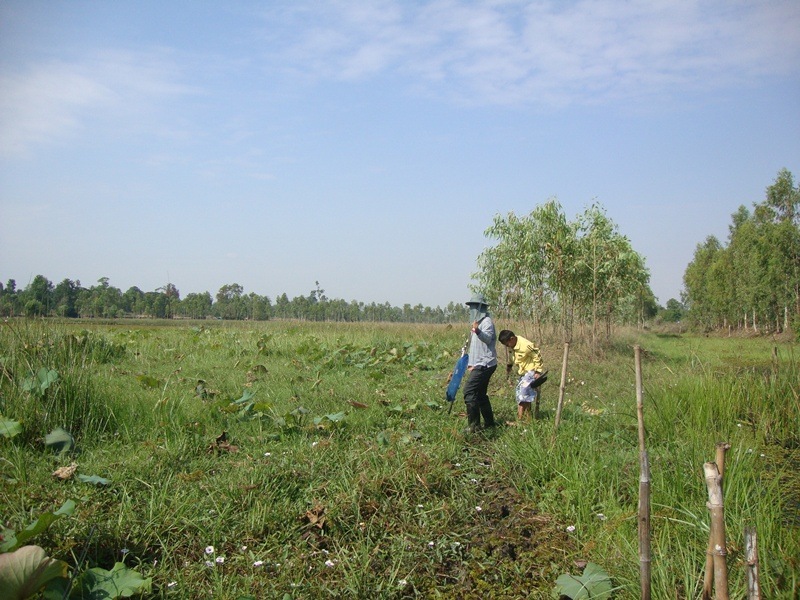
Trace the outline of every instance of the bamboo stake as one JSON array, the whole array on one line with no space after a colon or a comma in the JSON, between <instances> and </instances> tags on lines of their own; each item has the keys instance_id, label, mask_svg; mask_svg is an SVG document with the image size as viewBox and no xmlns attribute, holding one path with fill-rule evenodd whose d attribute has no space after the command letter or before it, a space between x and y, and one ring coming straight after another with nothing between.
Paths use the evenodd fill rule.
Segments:
<instances>
[{"instance_id":1,"label":"bamboo stake","mask_svg":"<svg viewBox=\"0 0 800 600\"><path fill-rule=\"evenodd\" d=\"M703 464L709 499L708 503L711 519L711 538L713 545L713 582L717 600L729 600L726 560L727 551L726 547L723 498L722 491L722 477L715 462L708 462Z\"/></svg>"},{"instance_id":2,"label":"bamboo stake","mask_svg":"<svg viewBox=\"0 0 800 600\"><path fill-rule=\"evenodd\" d=\"M748 600L760 600L761 597L758 579L758 566L757 535L754 527L746 527L744 532L745 542L746 573L747 577Z\"/></svg>"},{"instance_id":3,"label":"bamboo stake","mask_svg":"<svg viewBox=\"0 0 800 600\"><path fill-rule=\"evenodd\" d=\"M707 551L705 575L703 585L703 592L702 596L703 600L710 600L712 597L712 591L714 583L714 551L713 532L710 531ZM728 449L730 449L730 444L726 442L718 442L715 447L716 451L715 460L720 478L720 489L722 490L725 465L725 455Z\"/></svg>"},{"instance_id":4,"label":"bamboo stake","mask_svg":"<svg viewBox=\"0 0 800 600\"><path fill-rule=\"evenodd\" d=\"M557 429L560 422L564 399L566 384L567 370L569 350L569 342L565 342L564 347L561 376L559 391L559 395L555 418L554 428Z\"/></svg>"},{"instance_id":5,"label":"bamboo stake","mask_svg":"<svg viewBox=\"0 0 800 600\"><path fill-rule=\"evenodd\" d=\"M650 527L650 475L648 455L645 446L645 432L643 408L643 391L641 361L641 348L637 344L634 348L637 409L640 464L639 502L638 511L638 523L640 574L641 598L645 600L649 600L651 596L651 550Z\"/></svg>"},{"instance_id":6,"label":"bamboo stake","mask_svg":"<svg viewBox=\"0 0 800 600\"><path fill-rule=\"evenodd\" d=\"M651 596L651 549L650 526L650 475L648 455L646 450L640 453L640 471L638 521L640 574L641 600L650 600Z\"/></svg>"},{"instance_id":7,"label":"bamboo stake","mask_svg":"<svg viewBox=\"0 0 800 600\"><path fill-rule=\"evenodd\" d=\"M634 346L635 362L635 377L636 387L637 409L638 429L639 449L640 453L645 452L645 432L643 412L643 395L642 382L641 359L641 349L639 345Z\"/></svg>"}]
</instances>

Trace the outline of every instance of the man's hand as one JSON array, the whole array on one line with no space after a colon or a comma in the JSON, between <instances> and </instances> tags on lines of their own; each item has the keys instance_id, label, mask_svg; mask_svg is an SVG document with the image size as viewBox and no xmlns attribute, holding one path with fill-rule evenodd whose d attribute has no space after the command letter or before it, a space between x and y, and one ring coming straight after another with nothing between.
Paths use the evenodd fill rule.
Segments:
<instances>
[{"instance_id":1,"label":"man's hand","mask_svg":"<svg viewBox=\"0 0 800 600\"><path fill-rule=\"evenodd\" d=\"M472 325L472 332L474 333L478 333L479 324L478 321L474 321Z\"/></svg>"}]
</instances>

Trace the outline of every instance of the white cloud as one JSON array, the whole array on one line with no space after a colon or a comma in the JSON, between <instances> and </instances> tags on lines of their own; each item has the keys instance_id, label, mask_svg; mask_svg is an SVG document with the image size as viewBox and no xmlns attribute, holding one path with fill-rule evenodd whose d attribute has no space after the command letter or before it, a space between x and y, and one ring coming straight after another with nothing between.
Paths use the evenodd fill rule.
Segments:
<instances>
[{"instance_id":1,"label":"white cloud","mask_svg":"<svg viewBox=\"0 0 800 600\"><path fill-rule=\"evenodd\" d=\"M615 1L579 0L574 2L494 0L475 2L444 0L413 4L399 1L368 4L341 2L295 7L294 38L286 42L281 56L293 70L314 77L332 79L362 79L386 72L403 73L413 85L423 84L430 92L485 103L517 103L540 104L588 103L737 85L762 76L796 74L800 60L800 6L795 0L734 0L700 1L645 0Z\"/></svg>"},{"instance_id":2,"label":"white cloud","mask_svg":"<svg viewBox=\"0 0 800 600\"><path fill-rule=\"evenodd\" d=\"M114 118L121 128L126 121L142 115L155 108L165 98L190 92L190 88L176 83L175 69L170 62L157 54L147 55L108 52L98 54L82 62L53 61L20 67L14 72L6 72L0 78L0 152L8 156L24 155L34 144L55 142L68 136L83 126L88 119Z\"/></svg>"}]
</instances>

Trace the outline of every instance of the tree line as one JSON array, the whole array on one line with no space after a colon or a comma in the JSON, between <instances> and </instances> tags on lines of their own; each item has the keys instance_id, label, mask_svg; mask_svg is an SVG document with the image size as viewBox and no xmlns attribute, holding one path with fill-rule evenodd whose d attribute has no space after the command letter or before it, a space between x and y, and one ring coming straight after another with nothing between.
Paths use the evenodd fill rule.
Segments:
<instances>
[{"instance_id":1,"label":"tree line","mask_svg":"<svg viewBox=\"0 0 800 600\"><path fill-rule=\"evenodd\" d=\"M649 274L644 261L598 203L592 205L570 222L558 201L553 198L525 215L496 215L484 235L496 243L478 255L474 289L484 293L494 313L501 317L532 322L535 335L541 339L543 325L550 325L562 332L565 340L571 340L576 327L588 332L594 344L602 334L608 339L615 324L681 321L707 330L737 328L763 333L800 330L800 186L796 185L791 172L783 168L766 191L766 198L750 210L742 206L733 214L726 245L711 235L697 249L685 272L681 301L671 298L665 308L658 305L649 285ZM209 292L187 294L184 298L171 282L149 293L133 286L124 292L110 284L106 276L89 288L67 278L55 285L44 276L39 274L21 291L13 279L0 286L0 316L40 316L121 318L130 317L245 320L292 319L323 321L377 321L433 323L464 322L468 316L465 304L450 302L445 308L406 304L402 307L328 298L318 284L308 294L289 298L285 292L274 299L245 291L238 283L223 285L213 298Z\"/></svg>"},{"instance_id":2,"label":"tree line","mask_svg":"<svg viewBox=\"0 0 800 600\"><path fill-rule=\"evenodd\" d=\"M289 299L286 293L279 295L273 303L269 297L245 292L243 286L237 283L223 285L213 298L209 292L189 293L183 298L175 285L170 283L146 293L134 285L124 292L111 285L108 277L103 277L93 286L85 287L78 281L66 279L55 285L43 275L37 275L23 290L18 289L15 280L11 279L4 285L0 282L0 316L11 316L81 318L164 318L244 320L264 321L274 318L322 321L372 321L434 323L465 321L468 313L465 305L451 302L444 308L405 304L402 308L386 302L382 304L328 298L317 282L309 293Z\"/></svg>"},{"instance_id":3,"label":"tree line","mask_svg":"<svg viewBox=\"0 0 800 600\"><path fill-rule=\"evenodd\" d=\"M683 301L691 320L706 329L748 330L760 333L781 332L787 330L800 331L800 185L795 184L792 173L785 168L779 171L774 182L766 188L766 198L753 206L752 210L742 206L733 214L726 245L713 235L697 246L692 260L685 271Z\"/></svg>"}]
</instances>

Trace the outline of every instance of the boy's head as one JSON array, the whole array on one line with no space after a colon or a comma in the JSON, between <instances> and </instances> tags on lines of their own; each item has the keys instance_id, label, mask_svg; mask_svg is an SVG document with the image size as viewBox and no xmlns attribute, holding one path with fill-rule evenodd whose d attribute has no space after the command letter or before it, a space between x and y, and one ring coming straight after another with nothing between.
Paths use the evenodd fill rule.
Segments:
<instances>
[{"instance_id":1,"label":"boy's head","mask_svg":"<svg viewBox=\"0 0 800 600\"><path fill-rule=\"evenodd\" d=\"M498 336L498 340L502 344L508 347L513 348L517 342L517 338L513 331L509 330L502 330Z\"/></svg>"}]
</instances>

